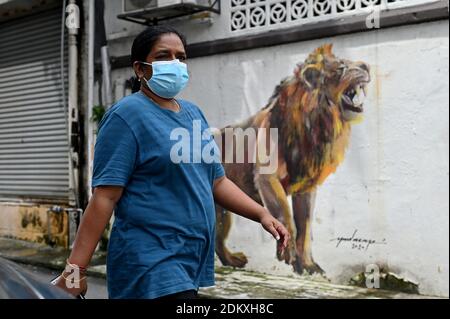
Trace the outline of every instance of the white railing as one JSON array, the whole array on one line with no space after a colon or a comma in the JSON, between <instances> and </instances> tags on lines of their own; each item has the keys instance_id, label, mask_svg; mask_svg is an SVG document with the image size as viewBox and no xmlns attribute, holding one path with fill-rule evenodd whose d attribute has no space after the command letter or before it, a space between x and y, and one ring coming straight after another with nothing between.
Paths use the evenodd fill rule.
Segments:
<instances>
[{"instance_id":1,"label":"white railing","mask_svg":"<svg viewBox=\"0 0 450 319\"><path fill-rule=\"evenodd\" d=\"M235 33L267 30L279 28L281 26L297 25L326 20L338 19L350 15L366 14L372 11L376 8L381 11L436 2L441 0L230 0L231 9L230 24L231 32Z\"/></svg>"}]
</instances>

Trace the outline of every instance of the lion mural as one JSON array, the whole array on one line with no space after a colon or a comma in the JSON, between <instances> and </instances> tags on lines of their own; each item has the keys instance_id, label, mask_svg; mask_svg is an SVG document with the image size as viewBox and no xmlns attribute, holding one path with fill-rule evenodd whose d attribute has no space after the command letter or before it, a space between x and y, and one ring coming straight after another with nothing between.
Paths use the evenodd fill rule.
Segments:
<instances>
[{"instance_id":1,"label":"lion mural","mask_svg":"<svg viewBox=\"0 0 450 319\"><path fill-rule=\"evenodd\" d=\"M258 174L257 164L250 162L247 155L244 163L224 163L227 176L255 200L263 205L288 228L293 238L283 256L277 248L277 258L292 266L296 272L323 273L321 267L314 261L311 249L311 224L316 190L337 168L344 158L345 151L349 142L352 124L358 120L363 112L362 98L366 93L366 86L370 81L369 66L365 63L339 59L332 52L332 45L324 45L313 52L304 63L298 65L293 76L285 79L277 87L267 106L242 124L228 127L245 129L249 128L262 129L277 128L279 136L278 147L278 164L276 172L272 174ZM216 253L223 264L235 267L244 267L248 261L244 253L233 253L228 250L225 244L231 225L231 215L221 207L216 206L217 228ZM222 149L222 155L227 151L236 152L236 146L224 144L224 128L219 135L224 147L234 149ZM258 147L247 140L245 146L246 150ZM287 196L292 194L292 216Z\"/></svg>"}]
</instances>

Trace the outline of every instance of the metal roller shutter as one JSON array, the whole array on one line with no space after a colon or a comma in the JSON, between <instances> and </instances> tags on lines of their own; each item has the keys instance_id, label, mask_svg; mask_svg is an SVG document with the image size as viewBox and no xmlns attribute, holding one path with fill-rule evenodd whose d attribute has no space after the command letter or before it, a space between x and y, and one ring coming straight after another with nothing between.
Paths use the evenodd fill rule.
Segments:
<instances>
[{"instance_id":1,"label":"metal roller shutter","mask_svg":"<svg viewBox=\"0 0 450 319\"><path fill-rule=\"evenodd\" d=\"M60 55L61 9L56 9L36 15L0 24L0 201L11 201L21 200L67 202L69 195L69 167L67 130L62 91ZM67 88L67 67L66 65L64 82Z\"/></svg>"}]
</instances>

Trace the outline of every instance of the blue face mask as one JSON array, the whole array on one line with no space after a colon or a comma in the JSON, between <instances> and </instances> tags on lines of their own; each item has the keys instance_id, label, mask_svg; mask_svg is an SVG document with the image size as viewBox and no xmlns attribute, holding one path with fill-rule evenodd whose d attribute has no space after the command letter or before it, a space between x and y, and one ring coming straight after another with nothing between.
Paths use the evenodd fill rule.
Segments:
<instances>
[{"instance_id":1,"label":"blue face mask","mask_svg":"<svg viewBox=\"0 0 450 319\"><path fill-rule=\"evenodd\" d=\"M177 59L172 61L159 61L151 63L141 62L142 64L152 66L153 73L152 77L148 80L145 79L148 87L151 91L160 97L168 99L171 99L178 95L186 86L189 80L189 76L186 64L181 62Z\"/></svg>"}]
</instances>

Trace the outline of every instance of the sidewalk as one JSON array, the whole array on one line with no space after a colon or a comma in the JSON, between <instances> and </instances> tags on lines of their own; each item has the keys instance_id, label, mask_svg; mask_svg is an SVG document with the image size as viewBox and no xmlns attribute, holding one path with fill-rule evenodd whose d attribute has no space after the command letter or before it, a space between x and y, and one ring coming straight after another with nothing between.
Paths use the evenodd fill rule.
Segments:
<instances>
[{"instance_id":1,"label":"sidewalk","mask_svg":"<svg viewBox=\"0 0 450 319\"><path fill-rule=\"evenodd\" d=\"M300 277L286 277L270 275L242 270L237 270L227 267L218 267L216 271L216 286L212 288L201 289L200 294L202 298L210 298L227 299L231 298L242 299L279 299L304 299L308 298L315 299L323 298L342 299L378 298L397 299L433 298L428 296L415 295L383 290L372 290L349 286L331 284L325 280L321 281L311 280ZM43 267L56 270L62 270L69 252L60 248L53 248L32 243L9 239L0 238L0 257L21 263ZM90 276L106 277L106 256L104 252L96 252L93 257L89 271Z\"/></svg>"}]
</instances>

